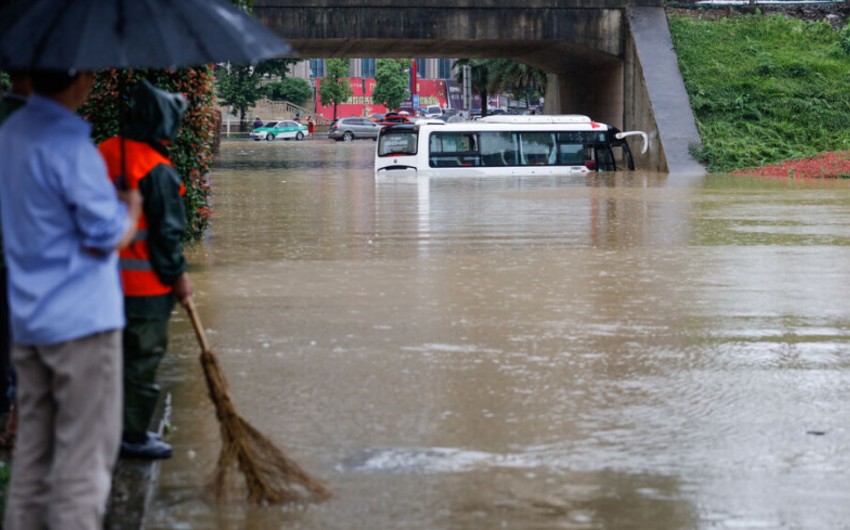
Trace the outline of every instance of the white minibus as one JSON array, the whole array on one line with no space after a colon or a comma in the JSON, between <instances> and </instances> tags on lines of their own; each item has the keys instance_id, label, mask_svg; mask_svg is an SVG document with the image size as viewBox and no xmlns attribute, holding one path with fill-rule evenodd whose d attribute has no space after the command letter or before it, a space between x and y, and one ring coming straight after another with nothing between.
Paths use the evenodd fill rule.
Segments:
<instances>
[{"instance_id":1,"label":"white minibus","mask_svg":"<svg viewBox=\"0 0 850 530\"><path fill-rule=\"evenodd\" d=\"M594 171L634 170L636 165L625 137L636 135L643 138L642 154L650 147L647 133L640 131L621 132L613 127L581 115L539 116L513 116L499 115L470 122L440 124L400 125L382 128L378 138L375 160L375 175L404 173L430 177L448 176L559 175L585 174Z\"/></svg>"}]
</instances>

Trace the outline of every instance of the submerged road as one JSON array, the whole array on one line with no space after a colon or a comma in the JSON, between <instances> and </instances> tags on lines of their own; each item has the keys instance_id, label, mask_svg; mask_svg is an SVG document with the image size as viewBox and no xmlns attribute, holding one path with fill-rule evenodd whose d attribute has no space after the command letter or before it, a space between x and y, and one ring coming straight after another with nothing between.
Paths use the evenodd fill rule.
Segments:
<instances>
[{"instance_id":1,"label":"submerged road","mask_svg":"<svg viewBox=\"0 0 850 530\"><path fill-rule=\"evenodd\" d=\"M147 528L294 529L716 529L721 528L844 529L850 516L850 414L846 405L850 383L850 186L845 182L764 181L715 175L687 179L655 174L602 174L586 177L408 181L375 181L371 171L373 142L227 142L213 174L215 218L209 238L190 253L197 303L228 377L238 410L313 474L327 480L336 497L325 504L301 509L214 504L203 493L218 454L217 424L205 390L191 328L182 313L175 318L171 351L160 374L174 397L175 457L165 463Z\"/></svg>"}]
</instances>

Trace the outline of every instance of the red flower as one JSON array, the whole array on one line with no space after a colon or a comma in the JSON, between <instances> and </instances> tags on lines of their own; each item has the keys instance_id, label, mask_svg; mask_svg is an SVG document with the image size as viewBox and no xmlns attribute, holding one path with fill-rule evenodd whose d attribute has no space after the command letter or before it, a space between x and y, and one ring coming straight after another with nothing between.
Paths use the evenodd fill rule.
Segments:
<instances>
[{"instance_id":1,"label":"red flower","mask_svg":"<svg viewBox=\"0 0 850 530\"><path fill-rule=\"evenodd\" d=\"M822 153L814 157L798 160L791 160L777 164L731 172L732 175L753 176L767 178L800 178L804 179L821 178L845 178L850 177L850 151Z\"/></svg>"}]
</instances>

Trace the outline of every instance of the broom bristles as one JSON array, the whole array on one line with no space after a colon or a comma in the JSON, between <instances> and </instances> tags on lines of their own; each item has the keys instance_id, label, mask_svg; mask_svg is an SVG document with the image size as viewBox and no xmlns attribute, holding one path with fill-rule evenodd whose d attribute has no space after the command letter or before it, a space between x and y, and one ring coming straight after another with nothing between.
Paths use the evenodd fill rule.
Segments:
<instances>
[{"instance_id":1,"label":"broom bristles","mask_svg":"<svg viewBox=\"0 0 850 530\"><path fill-rule=\"evenodd\" d=\"M268 438L238 414L229 393L229 388L214 353L209 349L203 349L201 357L210 397L215 405L222 436L222 444L212 486L218 500L229 497L234 489L236 467L242 472L248 492L248 499L255 504L277 504L299 502L316 502L328 499L332 495L324 484L307 473Z\"/></svg>"}]
</instances>

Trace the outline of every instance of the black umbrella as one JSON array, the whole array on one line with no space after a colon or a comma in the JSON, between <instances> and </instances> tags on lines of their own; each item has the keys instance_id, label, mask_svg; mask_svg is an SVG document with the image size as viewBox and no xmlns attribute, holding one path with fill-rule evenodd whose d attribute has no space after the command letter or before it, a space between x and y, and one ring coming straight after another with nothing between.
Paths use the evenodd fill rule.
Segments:
<instances>
[{"instance_id":1,"label":"black umbrella","mask_svg":"<svg viewBox=\"0 0 850 530\"><path fill-rule=\"evenodd\" d=\"M245 12L222 0L34 0L20 15L13 6L0 13L0 20L16 19L4 28L0 40L0 68L11 70L28 70L32 69L94 71L110 68L167 68L223 62L242 64L291 54L291 47Z\"/></svg>"}]
</instances>

